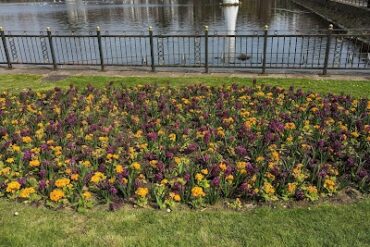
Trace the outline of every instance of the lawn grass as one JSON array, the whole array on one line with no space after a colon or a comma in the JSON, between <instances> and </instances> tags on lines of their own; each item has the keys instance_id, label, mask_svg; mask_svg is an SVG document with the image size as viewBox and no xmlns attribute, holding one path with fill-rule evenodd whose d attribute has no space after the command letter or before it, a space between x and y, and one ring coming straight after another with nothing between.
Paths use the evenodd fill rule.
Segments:
<instances>
[{"instance_id":1,"label":"lawn grass","mask_svg":"<svg viewBox=\"0 0 370 247\"><path fill-rule=\"evenodd\" d=\"M370 198L351 204L326 204L312 205L310 209L306 207L289 209L283 208L260 207L244 212L239 212L227 210L207 210L203 211L179 210L168 213L164 211L149 209L121 209L115 212L110 212L101 210L82 213L77 213L69 211L54 211L44 208L36 208L18 203L8 201L3 199L0 203L0 246L141 246L245 246L367 246L370 242ZM14 212L19 212L19 216L14 216Z\"/></svg>"},{"instance_id":2,"label":"lawn grass","mask_svg":"<svg viewBox=\"0 0 370 247\"><path fill-rule=\"evenodd\" d=\"M246 212L238 212L227 210L207 209L203 211L180 209L170 213L151 209L122 209L116 212L107 212L101 208L82 213L78 213L66 210L56 211L44 208L38 208L2 199L0 199L0 246L151 246L255 246L369 246L370 240L370 199L365 199L356 203L340 205L336 204L322 203L318 205L311 205L311 210L307 207L289 209L281 208L274 209L266 206L257 208ZM111 81L118 84L132 85L150 83L179 86L195 83L204 83L210 85L220 85L229 83L252 84L252 79L247 78L214 77L204 76L179 78L159 77L127 77L75 76L56 82L44 82L42 76L36 75L1 75L0 80L0 91L7 90L18 92L26 88L31 88L35 90L45 90L57 87L65 88L72 84L82 88L91 83L99 87ZM257 82L272 85L277 85L287 88L291 86L322 93L349 94L356 97L370 97L370 81L341 81L298 79L269 79L257 77ZM14 216L14 212L19 212L19 216Z\"/></svg>"},{"instance_id":3,"label":"lawn grass","mask_svg":"<svg viewBox=\"0 0 370 247\"><path fill-rule=\"evenodd\" d=\"M18 92L26 88L31 88L35 90L44 90L51 89L57 86L62 88L66 88L72 84L78 87L84 87L89 84L99 87L105 86L108 82L112 82L118 85L132 85L154 83L161 85L165 85L182 86L197 83L201 83L214 86L226 84L236 83L244 85L252 85L253 78L222 77L216 76L176 77L120 77L98 76L72 76L62 80L51 82L43 79L42 75L20 75L0 75L0 91L9 90L14 92ZM342 93L351 95L355 97L370 97L370 81L337 80L321 79L323 80L302 79L270 78L256 77L257 83L262 83L275 86L280 86L286 88L293 86L296 88L301 88L306 91L312 91L325 94L329 93L340 94Z\"/></svg>"}]
</instances>

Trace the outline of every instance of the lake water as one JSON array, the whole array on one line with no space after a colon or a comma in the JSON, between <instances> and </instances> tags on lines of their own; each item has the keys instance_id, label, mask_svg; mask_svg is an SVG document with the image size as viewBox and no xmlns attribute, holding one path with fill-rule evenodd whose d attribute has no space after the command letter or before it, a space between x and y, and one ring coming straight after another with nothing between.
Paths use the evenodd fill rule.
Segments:
<instances>
[{"instance_id":1,"label":"lake water","mask_svg":"<svg viewBox=\"0 0 370 247\"><path fill-rule=\"evenodd\" d=\"M95 31L96 26L100 26L102 30L114 32L121 31L131 32L146 31L148 26L152 26L155 32L162 33L187 32L201 30L204 25L208 25L211 31L225 31L231 28L238 31L255 30L261 30L265 25L269 25L272 30L294 31L299 30L326 29L328 24L313 14L306 11L287 0L244 0L239 7L220 7L221 1L211 0L133 0L111 1L68 0L64 1L59 0L51 1L8 1L0 0L0 23L6 30L17 31L39 31L49 27L57 31L71 31L76 32Z\"/></svg>"},{"instance_id":2,"label":"lake water","mask_svg":"<svg viewBox=\"0 0 370 247\"><path fill-rule=\"evenodd\" d=\"M269 34L308 33L317 30L327 30L329 24L313 14L297 6L289 0L244 0L240 6L221 7L218 0L137 0L105 1L60 0L50 1L8 1L0 0L0 25L9 33L38 33L50 26L54 34L64 35L73 33L94 34L98 25L104 35L129 34L148 34L148 27L152 26L155 35L193 34L202 31L205 25L209 26L211 36L208 41L208 61L210 66L219 67L261 68L263 61L263 36L236 37L216 36L249 33L261 35L265 25L269 26ZM266 62L267 68L323 68L327 37L313 37L281 36L267 38ZM203 66L205 62L205 38L185 37L157 37L153 40L155 64L159 66ZM103 37L102 44L104 63L110 65L149 66L151 57L148 37ZM84 38L74 37L57 37L53 39L57 64L73 64L100 65L97 37ZM46 38L35 38L9 37L7 41L13 63L28 63L34 64L51 63L51 57ZM333 68L369 68L369 54L363 51L363 47L354 43L350 39L337 38L332 39L328 65ZM0 44L0 63L5 63L5 56Z\"/></svg>"}]
</instances>

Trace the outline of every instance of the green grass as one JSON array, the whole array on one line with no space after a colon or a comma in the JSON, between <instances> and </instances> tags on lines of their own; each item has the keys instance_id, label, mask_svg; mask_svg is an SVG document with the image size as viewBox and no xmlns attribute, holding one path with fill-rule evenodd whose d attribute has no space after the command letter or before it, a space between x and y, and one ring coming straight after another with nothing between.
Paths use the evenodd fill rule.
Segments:
<instances>
[{"instance_id":1,"label":"green grass","mask_svg":"<svg viewBox=\"0 0 370 247\"><path fill-rule=\"evenodd\" d=\"M91 211L84 213L77 213L69 211L54 211L44 208L36 208L18 203L8 201L3 199L0 203L0 246L122 246L226 246L230 247L235 246L367 246L370 242L370 199L366 199L356 203L344 205L332 204L322 204L310 207L288 209L282 208L260 207L249 211L241 212L226 210L209 210L202 211L180 210L169 213L151 209L122 209L115 212L99 211ZM14 216L14 212L19 212L19 216Z\"/></svg>"},{"instance_id":2,"label":"green grass","mask_svg":"<svg viewBox=\"0 0 370 247\"><path fill-rule=\"evenodd\" d=\"M44 208L35 208L27 205L0 199L0 246L160 246L319 246L369 246L370 240L370 199L366 199L356 203L343 205L325 203L315 206L291 209L262 207L245 212L236 212L228 210L220 210L208 209L202 212L193 210L182 209L170 213L149 209L123 209L116 212L109 212L99 209L82 213L78 213L66 210L54 211ZM119 84L132 85L148 83L168 84L178 86L194 83L204 83L210 85L219 85L233 83L252 85L252 79L248 78L214 77L209 76L189 77L114 77L92 76L75 76L56 82L45 81L41 75L1 75L0 80L0 91L5 90L19 92L26 88L31 88L35 90L45 90L57 87L65 88L72 84L82 88L90 83L98 87L103 86L108 82ZM356 97L370 97L370 81L342 81L299 79L274 79L257 77L257 82L272 85L277 85L287 88L291 86L322 93L349 94ZM19 216L14 216L14 212L19 212Z\"/></svg>"},{"instance_id":3,"label":"green grass","mask_svg":"<svg viewBox=\"0 0 370 247\"><path fill-rule=\"evenodd\" d=\"M97 76L71 76L66 79L54 82L49 82L39 75L0 75L0 90L8 90L18 92L26 88L31 88L35 90L42 90L51 89L57 86L63 88L67 88L71 83L79 87L84 87L90 83L98 87L105 86L108 82L112 82L116 84L131 85L154 83L161 85L168 85L179 86L197 83L203 83L209 85L218 85L236 83L246 85L252 85L252 78L247 78L208 76L186 77L119 77ZM355 97L369 97L370 93L370 81L336 80L323 79L319 80L305 79L266 78L260 77L256 77L258 83L262 83L279 86L286 88L293 86L308 91L312 91L326 94L329 93L340 94L342 93L351 95Z\"/></svg>"}]
</instances>

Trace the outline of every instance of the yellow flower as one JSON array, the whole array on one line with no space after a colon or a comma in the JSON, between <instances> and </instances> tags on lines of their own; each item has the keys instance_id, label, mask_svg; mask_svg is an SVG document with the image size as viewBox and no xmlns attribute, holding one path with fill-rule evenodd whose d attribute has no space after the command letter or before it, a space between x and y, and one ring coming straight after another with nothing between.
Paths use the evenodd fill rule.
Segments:
<instances>
[{"instance_id":1,"label":"yellow flower","mask_svg":"<svg viewBox=\"0 0 370 247\"><path fill-rule=\"evenodd\" d=\"M141 165L137 162L133 162L135 163L132 163L131 167L135 170L137 171L141 170Z\"/></svg>"},{"instance_id":2,"label":"yellow flower","mask_svg":"<svg viewBox=\"0 0 370 247\"><path fill-rule=\"evenodd\" d=\"M172 133L169 135L169 139L174 142L175 140L176 142L176 134Z\"/></svg>"},{"instance_id":3,"label":"yellow flower","mask_svg":"<svg viewBox=\"0 0 370 247\"><path fill-rule=\"evenodd\" d=\"M22 198L29 198L30 195L36 192L34 188L32 187L27 187L29 188L22 189L20 192L19 196Z\"/></svg>"},{"instance_id":4,"label":"yellow flower","mask_svg":"<svg viewBox=\"0 0 370 247\"><path fill-rule=\"evenodd\" d=\"M109 141L109 137L104 136L100 136L102 137L99 137L99 141L103 143L107 143Z\"/></svg>"},{"instance_id":5,"label":"yellow flower","mask_svg":"<svg viewBox=\"0 0 370 247\"><path fill-rule=\"evenodd\" d=\"M200 182L204 177L201 173L197 173L195 176L196 181Z\"/></svg>"},{"instance_id":6,"label":"yellow flower","mask_svg":"<svg viewBox=\"0 0 370 247\"><path fill-rule=\"evenodd\" d=\"M54 106L53 112L57 114L58 115L60 115L61 111L61 108L57 106L55 108Z\"/></svg>"},{"instance_id":7,"label":"yellow flower","mask_svg":"<svg viewBox=\"0 0 370 247\"><path fill-rule=\"evenodd\" d=\"M15 152L19 152L20 151L20 147L14 144L12 146L12 150Z\"/></svg>"},{"instance_id":8,"label":"yellow flower","mask_svg":"<svg viewBox=\"0 0 370 247\"><path fill-rule=\"evenodd\" d=\"M241 170L245 169L247 164L246 162L236 162L236 169L240 171Z\"/></svg>"},{"instance_id":9,"label":"yellow flower","mask_svg":"<svg viewBox=\"0 0 370 247\"><path fill-rule=\"evenodd\" d=\"M85 136L85 140L88 141L92 141L93 139L93 134L89 134Z\"/></svg>"},{"instance_id":10,"label":"yellow flower","mask_svg":"<svg viewBox=\"0 0 370 247\"><path fill-rule=\"evenodd\" d=\"M146 197L149 192L148 188L140 187L135 191L135 193L136 195L142 198Z\"/></svg>"},{"instance_id":11,"label":"yellow flower","mask_svg":"<svg viewBox=\"0 0 370 247\"><path fill-rule=\"evenodd\" d=\"M287 189L288 193L292 194L295 193L297 186L295 183L288 183L288 185Z\"/></svg>"},{"instance_id":12,"label":"yellow flower","mask_svg":"<svg viewBox=\"0 0 370 247\"><path fill-rule=\"evenodd\" d=\"M231 117L227 118L225 118L223 119L223 123L228 124L229 124L229 125L234 123L234 119Z\"/></svg>"},{"instance_id":13,"label":"yellow flower","mask_svg":"<svg viewBox=\"0 0 370 247\"><path fill-rule=\"evenodd\" d=\"M11 168L10 167L6 167L0 170L0 176L5 175L9 175L11 171Z\"/></svg>"},{"instance_id":14,"label":"yellow flower","mask_svg":"<svg viewBox=\"0 0 370 247\"><path fill-rule=\"evenodd\" d=\"M293 137L292 136L288 136L286 140L286 141L288 144L292 144L293 140Z\"/></svg>"},{"instance_id":15,"label":"yellow flower","mask_svg":"<svg viewBox=\"0 0 370 247\"><path fill-rule=\"evenodd\" d=\"M261 162L265 160L266 159L262 156L258 156L256 159L256 162Z\"/></svg>"},{"instance_id":16,"label":"yellow flower","mask_svg":"<svg viewBox=\"0 0 370 247\"><path fill-rule=\"evenodd\" d=\"M60 178L62 179L57 179L55 182L55 186L59 188L62 188L70 184L70 179L66 178Z\"/></svg>"},{"instance_id":17,"label":"yellow flower","mask_svg":"<svg viewBox=\"0 0 370 247\"><path fill-rule=\"evenodd\" d=\"M157 160L152 160L149 162L150 166L153 166L151 167L155 168L157 167L158 161Z\"/></svg>"},{"instance_id":18,"label":"yellow flower","mask_svg":"<svg viewBox=\"0 0 370 247\"><path fill-rule=\"evenodd\" d=\"M29 163L30 166L32 167L36 167L40 166L40 161L36 159L37 160L31 160Z\"/></svg>"},{"instance_id":19,"label":"yellow flower","mask_svg":"<svg viewBox=\"0 0 370 247\"><path fill-rule=\"evenodd\" d=\"M229 174L231 175L226 176L226 181L230 183L232 182L234 178L233 175Z\"/></svg>"},{"instance_id":20,"label":"yellow flower","mask_svg":"<svg viewBox=\"0 0 370 247\"><path fill-rule=\"evenodd\" d=\"M333 192L335 191L335 187L336 185L334 180L329 178L328 178L327 179L326 178L324 182L324 186L329 192Z\"/></svg>"},{"instance_id":21,"label":"yellow flower","mask_svg":"<svg viewBox=\"0 0 370 247\"><path fill-rule=\"evenodd\" d=\"M288 123L286 123L284 127L286 130L291 130L296 129L296 125L294 123L290 122Z\"/></svg>"},{"instance_id":22,"label":"yellow flower","mask_svg":"<svg viewBox=\"0 0 370 247\"><path fill-rule=\"evenodd\" d=\"M179 194L175 194L173 198L174 201L179 202L181 200L181 196Z\"/></svg>"},{"instance_id":23,"label":"yellow flower","mask_svg":"<svg viewBox=\"0 0 370 247\"><path fill-rule=\"evenodd\" d=\"M32 138L28 136L24 136L26 137L22 137L22 141L27 144L32 142Z\"/></svg>"},{"instance_id":24,"label":"yellow flower","mask_svg":"<svg viewBox=\"0 0 370 247\"><path fill-rule=\"evenodd\" d=\"M122 165L117 165L115 168L116 173L123 173L124 171L124 169Z\"/></svg>"},{"instance_id":25,"label":"yellow flower","mask_svg":"<svg viewBox=\"0 0 370 247\"><path fill-rule=\"evenodd\" d=\"M133 135L137 138L141 138L143 135L143 131L141 130L139 130Z\"/></svg>"},{"instance_id":26,"label":"yellow flower","mask_svg":"<svg viewBox=\"0 0 370 247\"><path fill-rule=\"evenodd\" d=\"M72 174L71 176L71 180L76 181L79 179L79 174Z\"/></svg>"},{"instance_id":27,"label":"yellow flower","mask_svg":"<svg viewBox=\"0 0 370 247\"><path fill-rule=\"evenodd\" d=\"M265 174L265 177L271 180L274 180L275 178L275 177L272 173L268 172Z\"/></svg>"},{"instance_id":28,"label":"yellow flower","mask_svg":"<svg viewBox=\"0 0 370 247\"><path fill-rule=\"evenodd\" d=\"M217 135L221 137L225 137L225 133L222 127L218 127L220 128L217 128Z\"/></svg>"},{"instance_id":29,"label":"yellow flower","mask_svg":"<svg viewBox=\"0 0 370 247\"><path fill-rule=\"evenodd\" d=\"M179 165L182 161L183 160L179 157L174 157L174 160L177 165Z\"/></svg>"},{"instance_id":30,"label":"yellow flower","mask_svg":"<svg viewBox=\"0 0 370 247\"><path fill-rule=\"evenodd\" d=\"M317 194L317 192L318 192L316 187L311 185L307 187L307 190L309 194L314 195L312 194Z\"/></svg>"},{"instance_id":31,"label":"yellow flower","mask_svg":"<svg viewBox=\"0 0 370 247\"><path fill-rule=\"evenodd\" d=\"M202 169L201 172L202 174L207 175L208 173L208 169L204 168L206 169Z\"/></svg>"},{"instance_id":32,"label":"yellow flower","mask_svg":"<svg viewBox=\"0 0 370 247\"><path fill-rule=\"evenodd\" d=\"M90 167L91 166L91 162L87 160L85 161L83 161L82 164L84 167Z\"/></svg>"},{"instance_id":33,"label":"yellow flower","mask_svg":"<svg viewBox=\"0 0 370 247\"><path fill-rule=\"evenodd\" d=\"M96 184L100 182L100 181L105 179L106 177L103 173L99 172L95 172L93 176L92 176L90 181Z\"/></svg>"},{"instance_id":34,"label":"yellow flower","mask_svg":"<svg viewBox=\"0 0 370 247\"><path fill-rule=\"evenodd\" d=\"M360 136L358 132L356 131L352 132L351 133L352 137L356 138Z\"/></svg>"},{"instance_id":35,"label":"yellow flower","mask_svg":"<svg viewBox=\"0 0 370 247\"><path fill-rule=\"evenodd\" d=\"M58 189L54 189L50 194L50 199L55 202L57 202L65 196L64 192L62 190Z\"/></svg>"},{"instance_id":36,"label":"yellow flower","mask_svg":"<svg viewBox=\"0 0 370 247\"><path fill-rule=\"evenodd\" d=\"M14 163L14 158L9 158L6 160L6 164L7 163L11 164Z\"/></svg>"},{"instance_id":37,"label":"yellow flower","mask_svg":"<svg viewBox=\"0 0 370 247\"><path fill-rule=\"evenodd\" d=\"M86 200L90 200L92 198L92 194L88 191L85 191L83 194L83 198Z\"/></svg>"},{"instance_id":38,"label":"yellow flower","mask_svg":"<svg viewBox=\"0 0 370 247\"><path fill-rule=\"evenodd\" d=\"M278 152L277 151L273 151L271 154L273 160L275 161L279 161L280 160L280 156Z\"/></svg>"},{"instance_id":39,"label":"yellow flower","mask_svg":"<svg viewBox=\"0 0 370 247\"><path fill-rule=\"evenodd\" d=\"M275 188L268 182L264 182L263 189L264 192L269 195L273 195L275 192Z\"/></svg>"},{"instance_id":40,"label":"yellow flower","mask_svg":"<svg viewBox=\"0 0 370 247\"><path fill-rule=\"evenodd\" d=\"M219 165L219 167L221 170L221 171L225 172L227 168L227 165L225 163L221 162Z\"/></svg>"},{"instance_id":41,"label":"yellow flower","mask_svg":"<svg viewBox=\"0 0 370 247\"><path fill-rule=\"evenodd\" d=\"M191 192L193 197L197 198L202 197L206 196L205 195L204 190L203 192L203 188L196 186L192 188Z\"/></svg>"},{"instance_id":42,"label":"yellow flower","mask_svg":"<svg viewBox=\"0 0 370 247\"><path fill-rule=\"evenodd\" d=\"M147 143L143 143L139 145L139 148L142 150L146 150L148 146L148 144ZM133 155L135 155L136 152L135 152L133 153L132 154ZM132 160L134 156L131 158ZM131 157L131 153L130 155Z\"/></svg>"},{"instance_id":43,"label":"yellow flower","mask_svg":"<svg viewBox=\"0 0 370 247\"><path fill-rule=\"evenodd\" d=\"M14 193L16 191L20 189L21 185L20 183L16 181L13 181L7 184L6 192L10 193Z\"/></svg>"}]
</instances>

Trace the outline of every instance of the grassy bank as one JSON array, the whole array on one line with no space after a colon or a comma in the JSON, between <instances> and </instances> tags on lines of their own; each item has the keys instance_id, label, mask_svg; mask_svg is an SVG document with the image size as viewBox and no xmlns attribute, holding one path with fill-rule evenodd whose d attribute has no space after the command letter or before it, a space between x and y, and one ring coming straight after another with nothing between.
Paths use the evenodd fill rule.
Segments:
<instances>
[{"instance_id":1,"label":"grassy bank","mask_svg":"<svg viewBox=\"0 0 370 247\"><path fill-rule=\"evenodd\" d=\"M238 212L224 209L217 210L208 208L203 211L184 209L178 209L170 213L151 209L134 209L127 207L114 212L106 212L107 205L80 214L70 210L55 211L42 207L38 208L0 198L0 246L136 246L263 246L368 246L370 242L370 198L358 202L349 204L343 204L321 203L303 207L287 208L280 207L274 208L264 206L242 212ZM66 88L71 84L81 87L91 84L99 87L104 85L108 82L113 82L117 84L133 85L147 83L157 83L163 85L182 85L194 83L205 83L209 85L220 85L228 83L252 84L252 79L243 78L213 77L204 76L200 77L179 78L135 77L95 77L87 76L71 77L52 82L37 75L8 75L0 77L0 91L5 90L19 92L26 88L31 88L35 90L43 90L50 89L56 86ZM287 88L291 86L322 93L343 93L358 97L369 97L370 91L370 81L341 81L298 79L273 79L257 78L257 82L272 85L277 85Z\"/></svg>"},{"instance_id":2,"label":"grassy bank","mask_svg":"<svg viewBox=\"0 0 370 247\"><path fill-rule=\"evenodd\" d=\"M247 85L252 85L253 79L249 78L199 76L197 77L119 77L95 76L73 76L56 81L52 81L39 75L2 75L0 78L0 90L20 91L26 88L31 88L35 90L44 90L53 88L57 86L63 88L67 88L71 83L79 87L84 87L90 83L98 87L104 86L107 82L112 82L118 85L133 85L150 83L154 83L162 85L174 85L178 86L197 83L202 83L210 85L219 85L235 83ZM270 78L256 77L257 83L264 83L270 85L288 88L292 86L308 91L308 90L321 93L348 94L357 97L369 97L370 93L370 81L333 80L325 79L320 80L302 79Z\"/></svg>"},{"instance_id":3,"label":"grassy bank","mask_svg":"<svg viewBox=\"0 0 370 247\"><path fill-rule=\"evenodd\" d=\"M237 212L225 210L218 211L206 210L202 212L198 211L180 210L169 213L165 212L146 209L137 210L131 209L123 209L115 212L97 211L92 211L85 213L76 213L68 211L53 211L43 208L36 208L0 199L0 246L7 246L152 246L285 246L366 246L370 241L370 223L368 219L370 215L370 200L368 199L357 203L345 205L320 205L309 208L300 208L288 209L280 208L274 209L266 207L257 208L246 212ZM14 216L14 212L19 212L19 216Z\"/></svg>"}]
</instances>

